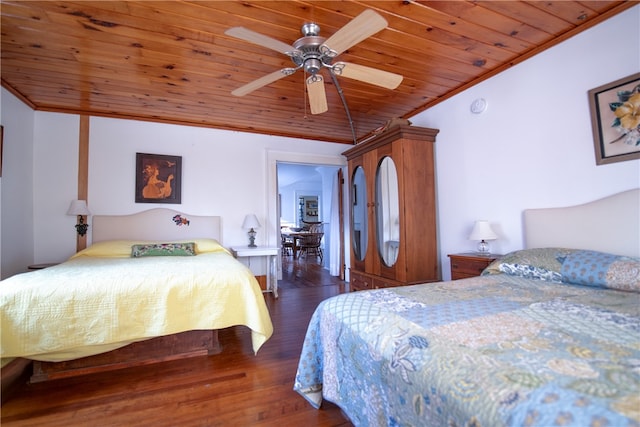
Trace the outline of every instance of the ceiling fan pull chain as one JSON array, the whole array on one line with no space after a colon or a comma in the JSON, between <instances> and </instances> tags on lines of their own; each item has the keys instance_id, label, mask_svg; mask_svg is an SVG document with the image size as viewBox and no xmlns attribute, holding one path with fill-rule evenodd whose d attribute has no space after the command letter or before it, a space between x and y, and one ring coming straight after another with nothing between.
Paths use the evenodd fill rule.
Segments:
<instances>
[{"instance_id":1,"label":"ceiling fan pull chain","mask_svg":"<svg viewBox=\"0 0 640 427\"><path fill-rule=\"evenodd\" d=\"M302 96L304 107L304 115L303 117L305 120L308 119L307 114L307 102L308 97L307 92L308 92L307 85L305 84L307 76L306 77L307 73L306 71L303 67L303 98Z\"/></svg>"}]
</instances>

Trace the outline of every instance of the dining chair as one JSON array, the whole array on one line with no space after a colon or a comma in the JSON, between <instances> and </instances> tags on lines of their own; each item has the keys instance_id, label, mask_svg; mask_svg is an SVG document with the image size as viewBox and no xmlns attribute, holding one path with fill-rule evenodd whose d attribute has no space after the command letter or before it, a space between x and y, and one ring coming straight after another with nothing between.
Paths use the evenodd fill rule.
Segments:
<instances>
[{"instance_id":1,"label":"dining chair","mask_svg":"<svg viewBox=\"0 0 640 427\"><path fill-rule=\"evenodd\" d=\"M321 246L321 242L324 234L323 232L319 232L313 233L311 232L306 235L300 238L299 237L298 258L304 253L305 257L309 254L312 254L320 257L320 261L323 262L323 252Z\"/></svg>"},{"instance_id":2,"label":"dining chair","mask_svg":"<svg viewBox=\"0 0 640 427\"><path fill-rule=\"evenodd\" d=\"M281 235L281 248L282 254L283 256L288 255L293 255L293 251L294 241L293 239L284 235Z\"/></svg>"},{"instance_id":3,"label":"dining chair","mask_svg":"<svg viewBox=\"0 0 640 427\"><path fill-rule=\"evenodd\" d=\"M320 223L314 223L309 226L309 232L314 233L323 233L323 225L320 221Z\"/></svg>"},{"instance_id":4,"label":"dining chair","mask_svg":"<svg viewBox=\"0 0 640 427\"><path fill-rule=\"evenodd\" d=\"M322 222L311 222L302 220L301 223L302 221L303 227L302 225L303 230L311 232L320 232L323 230L317 231L312 231L322 225Z\"/></svg>"}]
</instances>

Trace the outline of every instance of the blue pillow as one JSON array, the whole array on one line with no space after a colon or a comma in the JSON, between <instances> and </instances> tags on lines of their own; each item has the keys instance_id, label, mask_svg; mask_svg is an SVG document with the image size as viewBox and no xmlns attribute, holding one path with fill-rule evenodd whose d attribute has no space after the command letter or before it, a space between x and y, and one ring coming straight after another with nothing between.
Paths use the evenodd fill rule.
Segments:
<instances>
[{"instance_id":1,"label":"blue pillow","mask_svg":"<svg viewBox=\"0 0 640 427\"><path fill-rule=\"evenodd\" d=\"M616 289L635 292L640 292L640 258L635 258L616 255L594 251L580 250L568 254L562 265L561 273L563 282L567 283L597 287Z\"/></svg>"}]
</instances>

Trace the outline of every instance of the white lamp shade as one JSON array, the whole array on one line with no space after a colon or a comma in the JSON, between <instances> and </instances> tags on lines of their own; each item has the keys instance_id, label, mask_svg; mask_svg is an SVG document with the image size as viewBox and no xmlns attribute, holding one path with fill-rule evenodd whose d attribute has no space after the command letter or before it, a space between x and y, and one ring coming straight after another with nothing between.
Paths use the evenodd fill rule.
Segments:
<instances>
[{"instance_id":1,"label":"white lamp shade","mask_svg":"<svg viewBox=\"0 0 640 427\"><path fill-rule=\"evenodd\" d=\"M261 226L255 214L247 214L245 218L242 227L244 229L257 229Z\"/></svg>"},{"instance_id":2,"label":"white lamp shade","mask_svg":"<svg viewBox=\"0 0 640 427\"><path fill-rule=\"evenodd\" d=\"M475 222L473 230L469 236L469 240L474 240L478 241L487 240L493 240L497 239L497 235L495 233L492 229L488 221L484 220L480 220Z\"/></svg>"},{"instance_id":3,"label":"white lamp shade","mask_svg":"<svg viewBox=\"0 0 640 427\"><path fill-rule=\"evenodd\" d=\"M71 203L69 208L67 212L67 215L91 215L91 213L88 208L87 206L87 202L84 200L73 200Z\"/></svg>"}]
</instances>

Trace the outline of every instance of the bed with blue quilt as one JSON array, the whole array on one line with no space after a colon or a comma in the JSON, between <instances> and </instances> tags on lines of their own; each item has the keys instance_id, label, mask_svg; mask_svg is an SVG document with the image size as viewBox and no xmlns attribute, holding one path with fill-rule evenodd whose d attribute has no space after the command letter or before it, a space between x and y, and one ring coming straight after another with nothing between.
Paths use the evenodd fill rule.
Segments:
<instances>
[{"instance_id":1,"label":"bed with blue quilt","mask_svg":"<svg viewBox=\"0 0 640 427\"><path fill-rule=\"evenodd\" d=\"M513 252L494 262L478 277L454 281L356 292L336 296L321 303L310 320L299 362L294 389L317 408L326 399L337 404L356 426L640 426L640 258L626 254L620 255L593 250L558 247L536 247ZM626 240L636 246L639 238L628 234Z\"/></svg>"}]
</instances>

